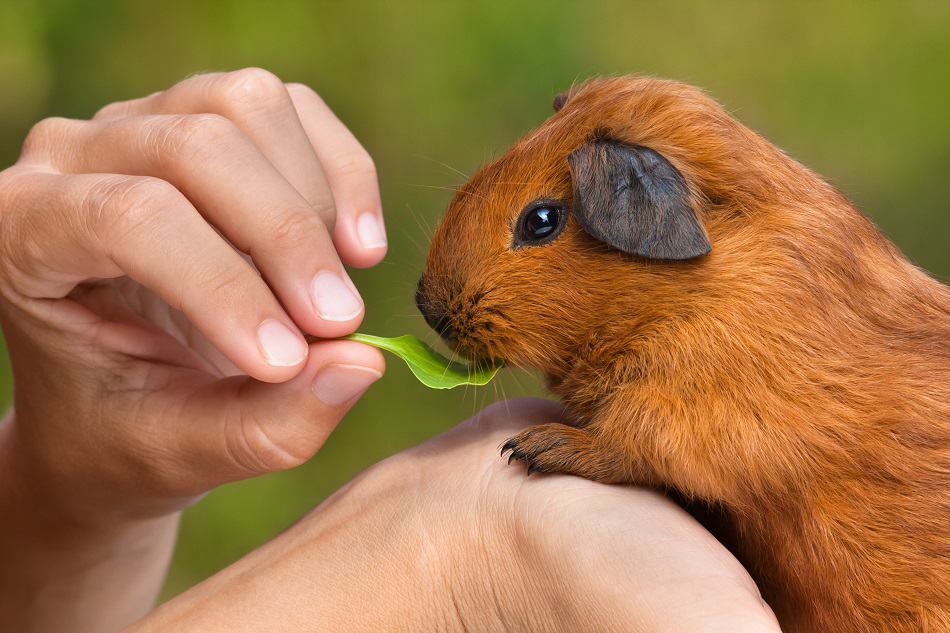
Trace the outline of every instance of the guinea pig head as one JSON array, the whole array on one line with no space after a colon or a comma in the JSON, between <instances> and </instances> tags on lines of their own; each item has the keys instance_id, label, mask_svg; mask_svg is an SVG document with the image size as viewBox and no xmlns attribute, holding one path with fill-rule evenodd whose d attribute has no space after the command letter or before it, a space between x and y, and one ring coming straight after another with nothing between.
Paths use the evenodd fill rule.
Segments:
<instances>
[{"instance_id":1,"label":"guinea pig head","mask_svg":"<svg viewBox=\"0 0 950 633\"><path fill-rule=\"evenodd\" d=\"M621 344L666 316L688 308L687 301L716 242L707 226L708 212L724 182L695 179L695 138L684 132L683 125L710 126L731 121L714 102L699 91L683 84L639 77L592 80L555 99L555 114L501 157L485 166L458 190L435 234L415 300L428 323L459 353L470 358L537 368L554 377L565 374L581 352L600 341Z\"/></svg>"}]
</instances>

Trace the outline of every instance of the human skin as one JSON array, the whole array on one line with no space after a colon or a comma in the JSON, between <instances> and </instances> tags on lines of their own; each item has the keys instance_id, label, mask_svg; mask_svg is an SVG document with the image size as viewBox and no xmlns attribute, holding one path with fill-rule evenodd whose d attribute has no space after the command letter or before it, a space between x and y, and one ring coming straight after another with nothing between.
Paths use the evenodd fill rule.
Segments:
<instances>
[{"instance_id":1,"label":"human skin","mask_svg":"<svg viewBox=\"0 0 950 633\"><path fill-rule=\"evenodd\" d=\"M341 264L366 267L379 261L387 250L373 161L315 93L258 68L231 73L199 75L147 98L105 106L91 121L45 120L32 129L18 163L0 173L0 321L15 371L14 407L0 427L0 631L117 631L150 611L168 568L181 510L221 483L300 465L315 452L348 409L385 369L378 351L346 340L304 343L303 333L326 340L355 330L364 309ZM535 630L554 629L596 604L606 617L635 611L644 623L660 613L709 620L722 608L693 598L698 593L718 596L721 576L745 578L739 566L683 513L650 493L555 479L530 479L497 459L494 430L474 425L371 469L297 526L210 581L183 594L137 625L146 630L174 621L202 630L233 630L241 613L295 630L313 630L315 621L341 626L362 615L384 628L431 618L481 618L499 594L498 614ZM686 530L651 567L642 559L613 585L608 574L624 556L665 550L643 519L665 535L673 528ZM698 547L716 553L694 581L661 573L690 568L676 563ZM746 578L738 595L742 622L764 612ZM628 598L632 579L641 587L639 602ZM672 610L659 592L681 597ZM419 479L424 466L434 477ZM544 509L563 508L553 518Z\"/></svg>"},{"instance_id":2,"label":"human skin","mask_svg":"<svg viewBox=\"0 0 950 633\"><path fill-rule=\"evenodd\" d=\"M733 633L779 631L777 624L745 570L714 538L680 508L658 493L642 488L610 486L566 476L524 476L523 468L498 459L498 447L505 439L531 423L559 417L559 410L549 402L524 399L497 403L447 433L370 468L279 537L198 586L163 605L129 630L138 633L173 630L302 632L307 631L534 631L673 633L692 631Z\"/></svg>"},{"instance_id":3,"label":"human skin","mask_svg":"<svg viewBox=\"0 0 950 633\"><path fill-rule=\"evenodd\" d=\"M256 68L236 72L199 75L142 99L108 105L88 121L47 119L31 129L17 163L0 173L0 318L14 374L14 412L0 427L0 515L4 516L0 546L0 630L113 630L146 612L155 598L171 553L181 509L218 484L298 465L314 454L349 407L385 370L379 351L348 341L323 341L307 345L303 334L332 339L357 329L364 307L342 265L375 265L387 250L373 160L313 91Z\"/></svg>"}]
</instances>

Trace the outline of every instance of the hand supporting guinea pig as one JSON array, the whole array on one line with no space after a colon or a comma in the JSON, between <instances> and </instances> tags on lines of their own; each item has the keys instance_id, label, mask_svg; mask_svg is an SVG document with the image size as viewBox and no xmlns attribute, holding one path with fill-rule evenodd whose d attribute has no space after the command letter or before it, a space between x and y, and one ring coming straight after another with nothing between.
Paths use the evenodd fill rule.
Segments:
<instances>
[{"instance_id":1,"label":"hand supporting guinea pig","mask_svg":"<svg viewBox=\"0 0 950 633\"><path fill-rule=\"evenodd\" d=\"M280 536L205 582L165 604L130 629L130 633L161 631L295 632L420 631L511 633L634 631L638 633L763 633L779 631L774 617L740 564L689 515L658 493L640 488L602 485L572 477L524 478L521 470L498 460L498 445L527 424L560 418L560 410L550 402L523 399L496 403L451 431L373 466Z\"/></svg>"},{"instance_id":2,"label":"hand supporting guinea pig","mask_svg":"<svg viewBox=\"0 0 950 633\"><path fill-rule=\"evenodd\" d=\"M342 265L372 266L385 255L386 241L373 161L314 91L255 68L237 72L198 75L145 98L108 105L87 121L48 118L32 128L17 164L0 173L0 319L13 365L15 413L0 425L0 515L5 517L0 549L0 614L21 613L27 604L35 617L60 619L76 632L83 621L100 631L141 614L156 594L173 542L179 509L218 484L300 464L312 455L361 393L384 372L378 351L349 341L306 344L302 332L332 338L354 331L363 316L363 304ZM3 620L3 630L39 630ZM92 597L106 592L108 611Z\"/></svg>"}]
</instances>

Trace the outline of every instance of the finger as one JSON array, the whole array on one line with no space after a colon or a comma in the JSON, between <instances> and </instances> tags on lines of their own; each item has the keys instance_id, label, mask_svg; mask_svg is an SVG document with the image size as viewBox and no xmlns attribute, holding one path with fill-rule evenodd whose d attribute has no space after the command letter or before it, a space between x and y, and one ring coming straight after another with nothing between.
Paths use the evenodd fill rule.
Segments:
<instances>
[{"instance_id":1,"label":"finger","mask_svg":"<svg viewBox=\"0 0 950 633\"><path fill-rule=\"evenodd\" d=\"M122 118L133 115L142 104L161 94L163 91L155 91L143 97L109 103L95 112L92 118L94 120L105 120L118 118Z\"/></svg>"},{"instance_id":2,"label":"finger","mask_svg":"<svg viewBox=\"0 0 950 633\"><path fill-rule=\"evenodd\" d=\"M338 258L326 227L310 206L233 123L219 115L160 115L95 122L83 122L55 119L46 125L51 128L29 145L30 154L47 155L57 169L70 172L104 172L157 177L167 181L183 192L199 211L239 249L249 254L292 318L305 331L325 338L341 336L355 330L363 315L363 303Z\"/></svg>"},{"instance_id":3,"label":"finger","mask_svg":"<svg viewBox=\"0 0 950 633\"><path fill-rule=\"evenodd\" d=\"M5 255L3 264L21 294L33 298L62 298L78 284L90 278L113 278L126 275L153 291L172 307L179 310L240 369L263 381L282 381L295 375L304 363L308 349L298 330L255 270L209 226L181 193L163 180L117 175L57 175L34 172L21 176L16 203L8 214L3 239L17 239L17 244L3 243L0 252Z\"/></svg>"},{"instance_id":4,"label":"finger","mask_svg":"<svg viewBox=\"0 0 950 633\"><path fill-rule=\"evenodd\" d=\"M183 495L200 492L212 485L300 465L316 453L345 414L369 387L384 374L385 368L383 357L378 350L349 341L323 341L312 344L306 367L292 380L279 385L261 383L245 377L234 377L212 383L183 399L187 403L172 419L156 421L158 432L172 433L181 443L180 459L184 476L177 486L196 486L194 491L182 490Z\"/></svg>"},{"instance_id":5,"label":"finger","mask_svg":"<svg viewBox=\"0 0 950 633\"><path fill-rule=\"evenodd\" d=\"M288 84L287 88L305 130L328 179L336 205L337 221L334 233L334 242L342 259L350 265L364 267L375 265L386 255L387 241L382 211L377 175L373 160L351 132L313 90L302 84Z\"/></svg>"},{"instance_id":6,"label":"finger","mask_svg":"<svg viewBox=\"0 0 950 633\"><path fill-rule=\"evenodd\" d=\"M103 120L157 114L217 114L231 120L251 139L261 152L315 209L331 232L336 222L333 195L327 179L300 121L297 111L283 82L273 74L260 68L248 68L236 72L199 74L188 78L167 90L138 99L108 105L96 113L94 119Z\"/></svg>"}]
</instances>

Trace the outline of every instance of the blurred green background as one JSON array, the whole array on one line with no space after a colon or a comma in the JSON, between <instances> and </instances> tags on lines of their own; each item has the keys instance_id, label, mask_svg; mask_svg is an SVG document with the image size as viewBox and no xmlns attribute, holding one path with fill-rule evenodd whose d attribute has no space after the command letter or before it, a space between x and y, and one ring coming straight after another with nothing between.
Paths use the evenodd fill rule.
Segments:
<instances>
[{"instance_id":1,"label":"blurred green background","mask_svg":"<svg viewBox=\"0 0 950 633\"><path fill-rule=\"evenodd\" d=\"M950 2L809 3L723 2L672 3L499 1L495 2L194 2L178 1L21 2L4 0L0 9L0 165L12 164L30 124L47 115L87 117L104 103L151 93L198 71L264 66L285 79L307 83L320 92L377 160L392 245L385 264L353 275L369 305L364 331L391 335L426 330L412 303L412 290L422 265L428 234L460 178L454 169L469 173L549 115L553 94L592 74L639 72L682 79L705 87L743 120L831 180L881 226L914 261L945 281L950 271ZM390 361L389 373L354 409L316 458L300 469L220 488L187 512L166 595L181 591L274 535L362 468L438 432L502 395L539 391L531 375L509 376L495 389L437 392L420 387L401 364ZM0 347L0 409L9 403L12 381Z\"/></svg>"}]
</instances>

